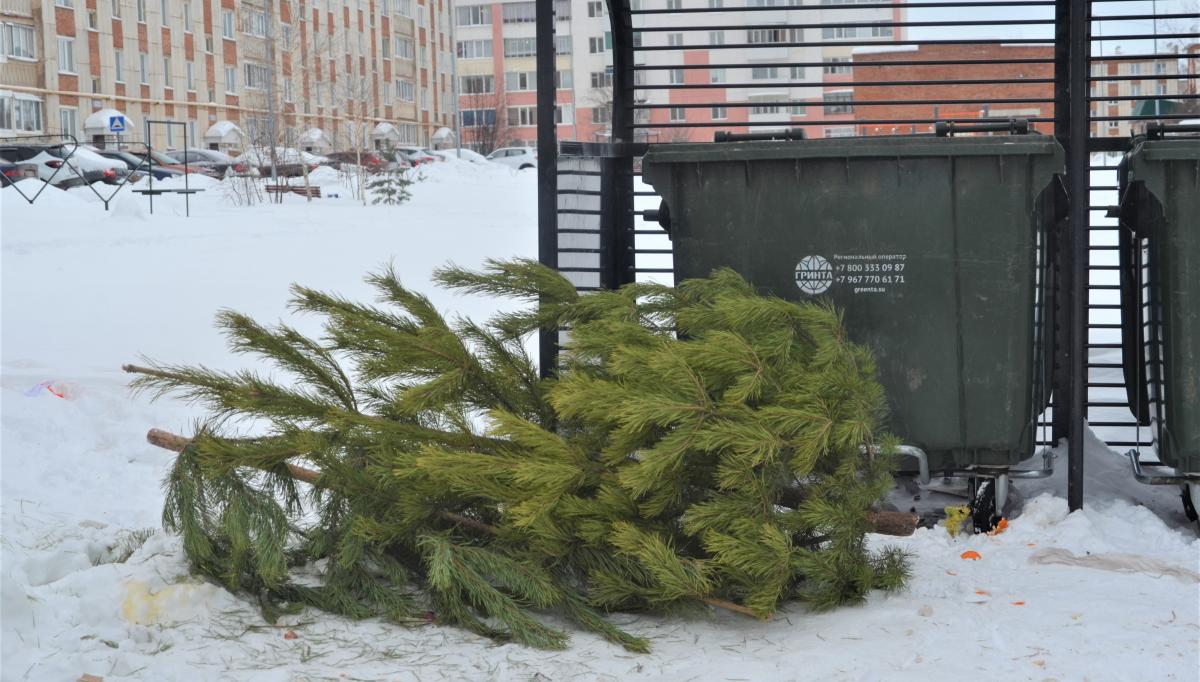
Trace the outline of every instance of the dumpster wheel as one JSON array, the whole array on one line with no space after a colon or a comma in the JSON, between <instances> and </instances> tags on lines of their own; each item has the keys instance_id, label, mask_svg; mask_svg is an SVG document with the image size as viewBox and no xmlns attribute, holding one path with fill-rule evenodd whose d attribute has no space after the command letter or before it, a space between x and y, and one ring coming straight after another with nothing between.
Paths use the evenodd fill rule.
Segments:
<instances>
[{"instance_id":1,"label":"dumpster wheel","mask_svg":"<svg viewBox=\"0 0 1200 682\"><path fill-rule=\"evenodd\" d=\"M984 533L992 531L997 525L1001 518L1000 510L996 508L995 480L990 478L978 478L972 477L969 481L969 489L972 490L970 508L975 533Z\"/></svg>"},{"instance_id":2,"label":"dumpster wheel","mask_svg":"<svg viewBox=\"0 0 1200 682\"><path fill-rule=\"evenodd\" d=\"M1181 497L1183 504L1185 516L1192 522L1200 521L1200 517L1195 506L1195 501L1192 497L1191 491L1192 487L1186 484L1181 486Z\"/></svg>"}]
</instances>

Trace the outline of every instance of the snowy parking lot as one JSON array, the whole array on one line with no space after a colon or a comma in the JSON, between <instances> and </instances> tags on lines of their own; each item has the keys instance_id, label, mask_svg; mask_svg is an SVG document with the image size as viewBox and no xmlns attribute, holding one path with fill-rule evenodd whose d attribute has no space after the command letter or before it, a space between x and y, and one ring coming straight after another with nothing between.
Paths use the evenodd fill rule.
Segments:
<instances>
[{"instance_id":1,"label":"snowy parking lot","mask_svg":"<svg viewBox=\"0 0 1200 682\"><path fill-rule=\"evenodd\" d=\"M292 282L362 300L371 294L362 276L391 262L406 284L428 294L440 309L482 319L497 309L495 300L452 296L429 285L431 270L450 261L471 268L489 257L536 256L536 178L534 172L448 161L427 167L404 206L362 205L333 173L316 179L327 198L284 197L283 204L238 205L225 183L200 178L186 218L181 196L158 197L151 216L145 199L124 189L108 212L90 192L49 189L31 207L10 188L0 190L2 325L0 417L1 673L2 680L76 680L85 673L113 680L963 680L1197 680L1200 667L1200 542L1172 492L1135 484L1121 458L1097 441L1089 443L1085 510L1068 515L1062 475L1017 490L1016 511L1004 533L952 538L942 528L918 530L911 538L871 538L911 550L914 574L907 590L872 597L866 605L817 614L795 604L764 623L725 613L663 617L612 615L626 630L651 638L651 654L630 654L590 634L576 633L567 652L548 652L495 643L446 626L399 627L372 620L355 622L311 610L272 624L263 621L254 601L189 576L181 545L158 527L170 454L145 442L150 427L188 434L201 408L130 394L121 366L142 357L228 369L247 367L252 359L230 355L211 321L218 309L231 308L265 322L284 319L304 333L318 333L318 320L290 315L286 303Z\"/></svg>"}]
</instances>

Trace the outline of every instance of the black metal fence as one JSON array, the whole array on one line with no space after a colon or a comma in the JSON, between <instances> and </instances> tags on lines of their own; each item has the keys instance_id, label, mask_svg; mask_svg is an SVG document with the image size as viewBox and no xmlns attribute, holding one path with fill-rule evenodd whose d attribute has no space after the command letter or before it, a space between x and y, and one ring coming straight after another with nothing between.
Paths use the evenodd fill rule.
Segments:
<instances>
[{"instance_id":1,"label":"black metal fence","mask_svg":"<svg viewBox=\"0 0 1200 682\"><path fill-rule=\"evenodd\" d=\"M610 143L558 140L552 106L539 106L540 256L586 291L643 279L671 280L671 243L661 228L645 218L659 203L652 189L640 182L639 158L650 142L711 140L713 132L803 129L811 136L930 134L936 122L1018 117L1057 137L1068 152L1066 183L1072 202L1072 227L1064 245L1063 327L1052 410L1045 414L1046 442L1068 437L1072 508L1081 506L1083 420L1114 447L1147 447L1127 405L1121 369L1116 220L1105 215L1117 199L1116 162L1146 122L1200 118L1200 14L1189 0L1094 0L1078 3L1055 0L896 2L842 0L609 0L612 82ZM553 71L553 0L538 0L539 71ZM554 102L553 78L539 77L539 102ZM555 338L542 343L543 367L552 367Z\"/></svg>"}]
</instances>

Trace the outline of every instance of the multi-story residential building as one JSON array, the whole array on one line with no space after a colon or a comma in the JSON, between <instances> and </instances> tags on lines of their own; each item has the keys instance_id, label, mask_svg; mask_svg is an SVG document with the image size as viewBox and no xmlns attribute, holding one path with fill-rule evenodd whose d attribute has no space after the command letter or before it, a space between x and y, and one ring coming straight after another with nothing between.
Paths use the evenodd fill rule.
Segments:
<instances>
[{"instance_id":1,"label":"multi-story residential building","mask_svg":"<svg viewBox=\"0 0 1200 682\"><path fill-rule=\"evenodd\" d=\"M1173 96L1184 94L1190 81L1180 78L1180 59L1136 60L1116 59L1092 63L1092 78L1111 78L1111 80L1093 80L1091 88L1091 108L1093 116L1103 118L1137 116L1152 116L1159 113L1173 113L1167 109L1176 104L1165 106L1157 102L1138 98L1150 96ZM1116 120L1102 120L1092 122L1092 135L1100 137L1127 137L1132 133L1142 132L1144 121ZM1114 56L1121 56L1118 48Z\"/></svg>"},{"instance_id":2,"label":"multi-story residential building","mask_svg":"<svg viewBox=\"0 0 1200 682\"><path fill-rule=\"evenodd\" d=\"M323 150L384 142L428 144L439 129L453 126L454 108L448 0L0 0L0 135L68 133L94 142L112 142L107 123L113 115L125 115L130 127L119 141L143 141L145 120L175 121L182 126L153 125L150 140L157 146L182 146L185 129L190 143L234 148L268 142Z\"/></svg>"},{"instance_id":3,"label":"multi-story residential building","mask_svg":"<svg viewBox=\"0 0 1200 682\"><path fill-rule=\"evenodd\" d=\"M648 127L650 140L704 139L702 130L682 128L677 124L718 123L723 130L746 132L748 122L788 125L804 120L809 136L849 135L854 133L850 60L855 46L839 43L886 42L902 39L902 29L865 25L869 22L903 21L903 9L898 3L892 8L850 7L854 0L806 0L816 8L803 10L635 15L636 40L648 47L680 48L637 52L637 64L649 68L635 72L640 97L637 121ZM455 16L464 140L482 146L531 143L535 138L534 2L527 0L459 0ZM557 0L556 30L559 139L607 140L611 120L612 45L605 0ZM754 7L788 6L797 0L706 0L714 10L736 2ZM634 9L680 9L683 0L633 0ZM841 22L865 23L863 27L793 28L760 28L765 24L817 24ZM768 66L773 63L806 63L812 66ZM704 68L708 64L736 64L740 66Z\"/></svg>"}]
</instances>

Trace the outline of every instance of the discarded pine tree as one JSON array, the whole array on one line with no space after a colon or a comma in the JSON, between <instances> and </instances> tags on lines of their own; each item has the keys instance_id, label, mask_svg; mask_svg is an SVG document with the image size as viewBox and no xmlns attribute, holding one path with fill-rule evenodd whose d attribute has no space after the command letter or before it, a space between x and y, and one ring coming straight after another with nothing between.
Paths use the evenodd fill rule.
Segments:
<instances>
[{"instance_id":1,"label":"discarded pine tree","mask_svg":"<svg viewBox=\"0 0 1200 682\"><path fill-rule=\"evenodd\" d=\"M463 291L542 302L528 310L500 315L485 325L442 317L425 297L404 288L390 270L370 277L384 305L370 306L295 286L293 308L325 317L326 338L318 342L284 326L268 328L232 311L218 317L234 351L260 356L285 374L278 377L186 366L133 367L135 388L202 402L212 413L189 440L153 431L151 441L180 452L166 483L165 527L180 534L193 569L235 589L258 596L266 613L308 605L353 617L381 616L402 623L431 617L494 638L547 648L565 647L567 636L538 617L552 612L637 652L649 643L612 626L602 615L613 610L666 610L704 603L767 618L784 600L801 599L821 609L859 601L873 588L894 589L907 579L907 560L899 550L868 551L864 538L877 518L871 508L890 486L889 439L879 433L884 401L869 352L847 340L835 310L762 296L731 270L673 288L643 284L581 296L564 277L532 261L496 261L480 274L450 267L437 273L440 284ZM541 326L571 328L558 378L542 380L522 342ZM320 586L295 581L293 569L302 563L320 568ZM239 421L256 430L255 436L234 433Z\"/></svg>"}]
</instances>

